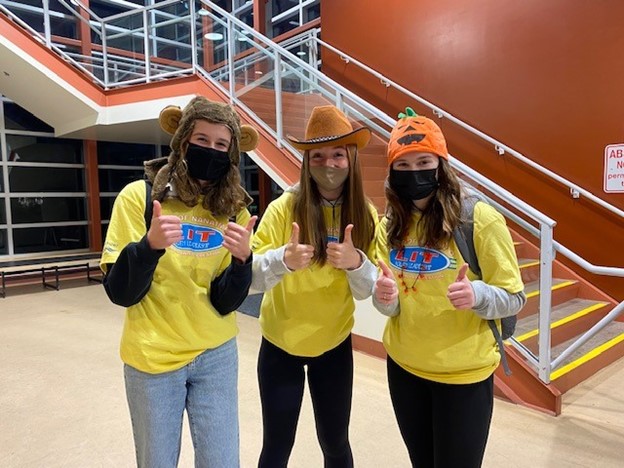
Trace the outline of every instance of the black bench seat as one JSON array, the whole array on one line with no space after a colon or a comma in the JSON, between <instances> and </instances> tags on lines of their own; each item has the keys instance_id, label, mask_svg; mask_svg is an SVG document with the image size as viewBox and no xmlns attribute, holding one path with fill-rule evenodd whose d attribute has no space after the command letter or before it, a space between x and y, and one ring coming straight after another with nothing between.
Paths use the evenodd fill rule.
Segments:
<instances>
[{"instance_id":1,"label":"black bench seat","mask_svg":"<svg viewBox=\"0 0 624 468\"><path fill-rule=\"evenodd\" d=\"M66 255L16 259L0 261L0 268L1 284L0 297L6 297L6 276L21 275L32 273L40 273L43 287L59 290L59 271L70 269L86 269L88 281L102 282L100 278L91 276L91 268L95 267L99 267L99 262L101 257L101 253L86 253ZM47 282L47 273L54 273L54 283Z\"/></svg>"}]
</instances>

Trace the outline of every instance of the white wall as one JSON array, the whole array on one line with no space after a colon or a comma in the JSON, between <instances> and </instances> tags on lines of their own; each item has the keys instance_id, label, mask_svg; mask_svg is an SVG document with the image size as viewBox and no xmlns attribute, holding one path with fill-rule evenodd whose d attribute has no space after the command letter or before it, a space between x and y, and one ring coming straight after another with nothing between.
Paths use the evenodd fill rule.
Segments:
<instances>
[{"instance_id":1,"label":"white wall","mask_svg":"<svg viewBox=\"0 0 624 468\"><path fill-rule=\"evenodd\" d=\"M369 298L363 301L356 301L355 318L355 325L352 333L381 342L384 328L388 318L377 311L372 304L372 298Z\"/></svg>"}]
</instances>

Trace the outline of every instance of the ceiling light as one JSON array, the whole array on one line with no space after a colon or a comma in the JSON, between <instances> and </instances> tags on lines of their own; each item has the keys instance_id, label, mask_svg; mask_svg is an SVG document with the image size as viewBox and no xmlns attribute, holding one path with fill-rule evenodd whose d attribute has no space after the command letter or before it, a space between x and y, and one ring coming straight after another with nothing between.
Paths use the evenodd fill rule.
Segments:
<instances>
[{"instance_id":1,"label":"ceiling light","mask_svg":"<svg viewBox=\"0 0 624 468\"><path fill-rule=\"evenodd\" d=\"M254 74L261 75L263 74L263 72L258 70L254 72L256 73Z\"/></svg>"},{"instance_id":2,"label":"ceiling light","mask_svg":"<svg viewBox=\"0 0 624 468\"><path fill-rule=\"evenodd\" d=\"M223 40L224 36L220 33L216 33L212 32L213 33L208 33L204 35L204 38L208 40L214 41L218 41Z\"/></svg>"},{"instance_id":3,"label":"ceiling light","mask_svg":"<svg viewBox=\"0 0 624 468\"><path fill-rule=\"evenodd\" d=\"M305 56L306 54L306 52L304 51L300 51L296 52L296 55L301 56Z\"/></svg>"},{"instance_id":4,"label":"ceiling light","mask_svg":"<svg viewBox=\"0 0 624 468\"><path fill-rule=\"evenodd\" d=\"M203 8L198 10L197 14L201 16L207 16L211 13L206 9L203 9Z\"/></svg>"}]
</instances>

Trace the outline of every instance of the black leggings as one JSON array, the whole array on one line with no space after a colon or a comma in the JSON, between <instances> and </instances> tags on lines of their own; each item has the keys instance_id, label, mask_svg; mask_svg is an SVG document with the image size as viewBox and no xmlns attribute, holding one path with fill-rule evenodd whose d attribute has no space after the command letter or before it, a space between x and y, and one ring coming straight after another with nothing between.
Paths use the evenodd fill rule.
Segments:
<instances>
[{"instance_id":1,"label":"black leggings","mask_svg":"<svg viewBox=\"0 0 624 468\"><path fill-rule=\"evenodd\" d=\"M307 366L307 375L315 417L317 434L324 457L326 468L353 467L353 459L348 437L348 429L351 409L353 378L353 356L350 336L337 347L317 357L308 358L291 355L262 338L258 361L258 374L263 420L263 446L258 466L262 468L277 468L286 467L294 444L297 424L301 408L305 382L305 373L304 366Z\"/></svg>"},{"instance_id":2,"label":"black leggings","mask_svg":"<svg viewBox=\"0 0 624 468\"><path fill-rule=\"evenodd\" d=\"M422 379L406 371L388 356L387 361L388 379L391 399L401 434L407 447L412 465L419 468L476 468L481 466L487 441L493 408L493 376L475 384L444 384Z\"/></svg>"}]
</instances>

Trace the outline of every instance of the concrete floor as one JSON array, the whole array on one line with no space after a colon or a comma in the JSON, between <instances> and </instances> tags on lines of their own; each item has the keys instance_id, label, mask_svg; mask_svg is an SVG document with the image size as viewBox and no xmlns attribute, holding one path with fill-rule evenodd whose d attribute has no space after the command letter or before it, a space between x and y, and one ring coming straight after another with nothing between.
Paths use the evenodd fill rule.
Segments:
<instances>
[{"instance_id":1,"label":"concrete floor","mask_svg":"<svg viewBox=\"0 0 624 468\"><path fill-rule=\"evenodd\" d=\"M64 284L61 291L43 291L39 285L9 288L7 298L0 301L0 467L134 467L132 435L126 404L118 347L124 311L108 302L102 287L77 280ZM484 463L484 467L624 467L624 364L622 360L599 373L565 395L563 413L558 418L496 400L492 429ZM356 467L409 467L407 454L400 438L388 396L384 362L356 352L354 398L350 433ZM261 444L261 418L255 368L260 336L257 320L239 313L240 386L241 464L243 468L256 466ZM322 467L322 459L314 431L310 400L306 397L290 467ZM193 467L192 445L185 427L180 467Z\"/></svg>"}]
</instances>

